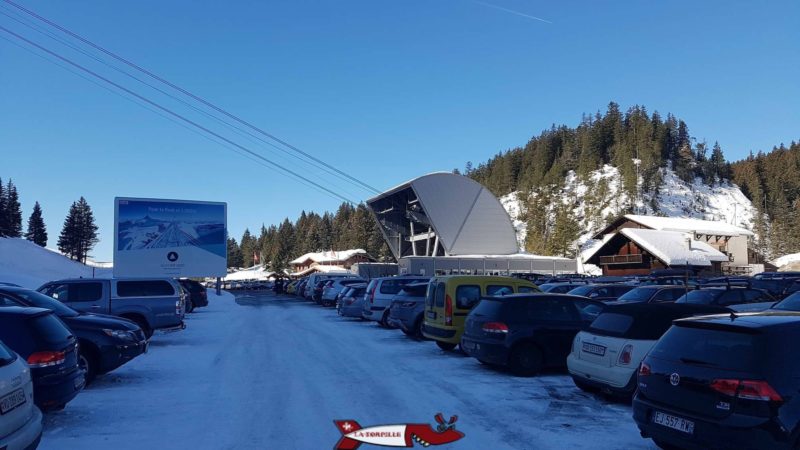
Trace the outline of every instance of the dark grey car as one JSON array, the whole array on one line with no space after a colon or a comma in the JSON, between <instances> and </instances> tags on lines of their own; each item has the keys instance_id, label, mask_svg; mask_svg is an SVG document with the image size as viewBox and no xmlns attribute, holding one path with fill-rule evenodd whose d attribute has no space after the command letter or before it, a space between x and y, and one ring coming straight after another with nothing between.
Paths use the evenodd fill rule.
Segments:
<instances>
[{"instance_id":1,"label":"dark grey car","mask_svg":"<svg viewBox=\"0 0 800 450\"><path fill-rule=\"evenodd\" d=\"M400 328L406 335L417 338L422 338L421 328L423 321L423 315L425 307L425 297L429 282L421 282L408 284L404 286L397 295L393 298L389 308L388 324L392 327Z\"/></svg>"},{"instance_id":2,"label":"dark grey car","mask_svg":"<svg viewBox=\"0 0 800 450\"><path fill-rule=\"evenodd\" d=\"M365 283L349 285L348 290L344 295L342 295L337 305L337 311L339 315L346 317L362 318L362 312L367 284Z\"/></svg>"}]
</instances>

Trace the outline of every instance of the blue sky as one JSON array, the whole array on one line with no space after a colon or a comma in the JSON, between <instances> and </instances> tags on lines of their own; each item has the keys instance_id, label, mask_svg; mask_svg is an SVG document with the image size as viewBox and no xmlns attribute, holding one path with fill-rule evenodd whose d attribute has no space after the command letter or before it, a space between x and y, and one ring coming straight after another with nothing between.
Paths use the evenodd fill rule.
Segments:
<instances>
[{"instance_id":1,"label":"blue sky","mask_svg":"<svg viewBox=\"0 0 800 450\"><path fill-rule=\"evenodd\" d=\"M23 5L205 97L299 147L382 189L424 173L463 167L466 161L482 162L499 151L522 144L553 123L577 125L582 113L603 110L611 99L623 105L645 104L650 111L671 112L686 121L694 137L720 142L729 160L799 138L800 5L797 1L548 2L525 0L379 0L211 2L189 0L120 2L94 1L51 2L19 0ZM0 178L13 178L20 191L26 220L35 200L41 202L53 247L70 203L84 195L95 211L102 238L94 253L99 260L111 260L114 196L173 198L228 202L229 231L238 238L247 225L252 229L298 215L301 210L334 209L340 202L250 161L1 39L0 42ZM0 23L52 48L67 50L0 14ZM361 200L369 194L353 188L346 195ZM311 178L319 178L313 169L297 168Z\"/></svg>"}]
</instances>

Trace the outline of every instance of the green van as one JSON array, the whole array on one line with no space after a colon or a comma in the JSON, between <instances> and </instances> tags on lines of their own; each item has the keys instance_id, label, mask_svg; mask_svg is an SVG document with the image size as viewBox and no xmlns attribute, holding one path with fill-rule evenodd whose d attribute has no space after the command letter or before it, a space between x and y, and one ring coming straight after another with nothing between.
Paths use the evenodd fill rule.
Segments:
<instances>
[{"instance_id":1,"label":"green van","mask_svg":"<svg viewBox=\"0 0 800 450\"><path fill-rule=\"evenodd\" d=\"M444 350L451 351L459 344L463 333L466 316L482 297L518 293L528 293L541 292L536 285L526 280L510 277L496 276L452 275L450 276L438 276L431 279L426 293L424 319L422 330L424 337L435 340L438 346Z\"/></svg>"}]
</instances>

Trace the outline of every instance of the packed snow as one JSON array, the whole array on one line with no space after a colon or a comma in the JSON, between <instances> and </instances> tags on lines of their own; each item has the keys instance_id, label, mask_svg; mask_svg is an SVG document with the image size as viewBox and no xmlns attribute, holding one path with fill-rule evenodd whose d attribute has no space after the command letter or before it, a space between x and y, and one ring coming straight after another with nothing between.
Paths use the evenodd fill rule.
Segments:
<instances>
[{"instance_id":1,"label":"packed snow","mask_svg":"<svg viewBox=\"0 0 800 450\"><path fill-rule=\"evenodd\" d=\"M111 275L111 269L107 267L98 267L88 266L72 260L53 250L41 247L25 239L13 238L0 238L0 282L8 282L34 289L49 281L67 278L79 278L106 277Z\"/></svg>"},{"instance_id":2,"label":"packed snow","mask_svg":"<svg viewBox=\"0 0 800 450\"><path fill-rule=\"evenodd\" d=\"M725 223L725 229L737 229L752 230L756 209L752 203L735 184L726 181L710 186L697 179L692 184L681 180L670 167L660 169L663 181L655 200L657 208L652 209L653 195L645 192L636 202L636 212L641 215L660 216L675 218L691 218ZM607 164L590 174L587 181L580 179L573 170L569 172L561 188L561 203L574 205L573 212L583 232L577 241L581 248L581 257L584 261L603 244L592 237L613 219L621 216L630 202L627 193L623 191L621 175L616 167ZM501 202L514 223L518 239L523 247L526 234L524 203L520 201L520 196L525 197L527 193L515 192L500 198ZM594 209L586 200L593 197ZM673 226L679 226L681 221L672 221Z\"/></svg>"},{"instance_id":3,"label":"packed snow","mask_svg":"<svg viewBox=\"0 0 800 450\"><path fill-rule=\"evenodd\" d=\"M154 335L149 352L96 381L62 411L46 415L42 449L131 449L154 448L195 449L331 449L341 436L332 420L356 420L363 426L398 423L435 423L434 414L458 415L457 429L466 435L462 440L437 449L630 449L655 448L651 442L640 437L627 405L612 403L578 390L567 375L552 372L532 378L519 378L488 367L458 353L445 353L431 342L413 341L397 330L382 329L376 323L340 318L331 310L298 299L251 292L215 297L210 290L210 305L188 316L186 331Z\"/></svg>"},{"instance_id":4,"label":"packed snow","mask_svg":"<svg viewBox=\"0 0 800 450\"><path fill-rule=\"evenodd\" d=\"M367 252L363 249L348 249L350 250L335 251L335 250L319 252L313 252L305 254L291 261L290 264L300 264L309 261L319 263L328 263L345 261L356 255L367 255Z\"/></svg>"}]
</instances>

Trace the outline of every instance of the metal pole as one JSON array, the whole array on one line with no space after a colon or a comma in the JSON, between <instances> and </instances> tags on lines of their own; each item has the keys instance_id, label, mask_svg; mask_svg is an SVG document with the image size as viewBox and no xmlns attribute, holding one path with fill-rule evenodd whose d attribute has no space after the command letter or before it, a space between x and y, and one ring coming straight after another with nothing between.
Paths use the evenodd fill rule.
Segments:
<instances>
[{"instance_id":1,"label":"metal pole","mask_svg":"<svg viewBox=\"0 0 800 450\"><path fill-rule=\"evenodd\" d=\"M221 278L219 277L217 277L216 282L216 295L219 296L221 295Z\"/></svg>"}]
</instances>

